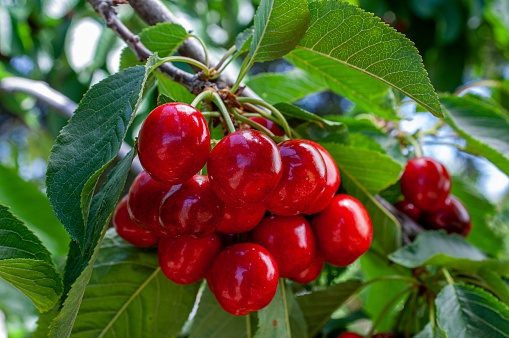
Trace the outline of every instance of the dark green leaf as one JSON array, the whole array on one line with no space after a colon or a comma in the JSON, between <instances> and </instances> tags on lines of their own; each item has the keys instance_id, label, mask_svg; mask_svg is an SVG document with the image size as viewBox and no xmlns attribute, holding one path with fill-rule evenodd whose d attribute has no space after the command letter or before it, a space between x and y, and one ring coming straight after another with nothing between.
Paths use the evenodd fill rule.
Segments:
<instances>
[{"instance_id":1,"label":"dark green leaf","mask_svg":"<svg viewBox=\"0 0 509 338\"><path fill-rule=\"evenodd\" d=\"M494 292L494 294L498 296L501 300L507 304L509 304L509 288L500 275L493 271L488 267L484 267L486 268L481 268L478 272L479 277L481 277L491 289L489 290Z\"/></svg>"},{"instance_id":2,"label":"dark green leaf","mask_svg":"<svg viewBox=\"0 0 509 338\"><path fill-rule=\"evenodd\" d=\"M161 74L156 72L155 75L157 77L159 93L163 94L171 98L176 102L181 102L191 104L196 96L190 93L185 87L178 83Z\"/></svg>"},{"instance_id":3,"label":"dark green leaf","mask_svg":"<svg viewBox=\"0 0 509 338\"><path fill-rule=\"evenodd\" d=\"M162 105L168 103L177 102L168 96L163 94L159 94L157 100L157 105Z\"/></svg>"},{"instance_id":4,"label":"dark green leaf","mask_svg":"<svg viewBox=\"0 0 509 338\"><path fill-rule=\"evenodd\" d=\"M337 122L324 119L317 115L309 112L301 108L291 104L282 102L274 105L275 108L279 110L283 114L287 116L296 118L301 119L307 121L313 121L321 123L325 126L326 129L333 131L347 129L341 122Z\"/></svg>"},{"instance_id":5,"label":"dark green leaf","mask_svg":"<svg viewBox=\"0 0 509 338\"><path fill-rule=\"evenodd\" d=\"M253 27L248 27L250 28L247 28L242 32L238 34L235 40L235 45L238 53L239 52L247 52L249 49L250 45L252 41L253 31L254 31Z\"/></svg>"},{"instance_id":6,"label":"dark green leaf","mask_svg":"<svg viewBox=\"0 0 509 338\"><path fill-rule=\"evenodd\" d=\"M416 338L447 338L442 331L437 325L434 330L430 322L424 327L425 328L413 337Z\"/></svg>"}]
</instances>

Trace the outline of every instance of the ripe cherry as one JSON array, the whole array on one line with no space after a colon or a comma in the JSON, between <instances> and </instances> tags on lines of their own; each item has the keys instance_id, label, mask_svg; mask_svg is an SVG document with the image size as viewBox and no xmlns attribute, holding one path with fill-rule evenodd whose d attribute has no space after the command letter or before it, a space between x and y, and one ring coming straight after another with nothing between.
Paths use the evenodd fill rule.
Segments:
<instances>
[{"instance_id":1,"label":"ripe cherry","mask_svg":"<svg viewBox=\"0 0 509 338\"><path fill-rule=\"evenodd\" d=\"M276 145L269 137L262 133L251 129L246 129L229 134L216 145L211 152L207 167L208 175L214 191L222 200L229 204L240 206L248 206L260 203L279 182L283 171L281 155Z\"/></svg>"},{"instance_id":2,"label":"ripe cherry","mask_svg":"<svg viewBox=\"0 0 509 338\"><path fill-rule=\"evenodd\" d=\"M314 262L306 269L290 279L294 280L299 283L303 284L307 284L312 282L318 278L321 273L323 269L324 263L324 258L322 254L317 250Z\"/></svg>"},{"instance_id":3,"label":"ripe cherry","mask_svg":"<svg viewBox=\"0 0 509 338\"><path fill-rule=\"evenodd\" d=\"M159 209L159 218L161 226L166 232L175 231L187 237L194 239L202 238L215 231L219 225L224 215L224 204L213 192L209 181L207 177L202 175L196 175L186 182L180 185L173 186L164 198Z\"/></svg>"},{"instance_id":4,"label":"ripe cherry","mask_svg":"<svg viewBox=\"0 0 509 338\"><path fill-rule=\"evenodd\" d=\"M189 179L204 166L208 158L210 150L210 135L205 118L197 109L187 104L174 102L162 105L154 109L147 117L143 124L139 133L138 144L139 156L142 166L152 178L163 184L172 185L183 183Z\"/></svg>"},{"instance_id":5,"label":"ripe cherry","mask_svg":"<svg viewBox=\"0 0 509 338\"><path fill-rule=\"evenodd\" d=\"M437 230L444 230L448 233L456 233L461 235L464 237L468 236L472 228L470 214L461 201L453 195L449 195L449 196L444 203L439 209L432 212L423 212L423 223L426 228Z\"/></svg>"},{"instance_id":6,"label":"ripe cherry","mask_svg":"<svg viewBox=\"0 0 509 338\"><path fill-rule=\"evenodd\" d=\"M349 265L367 251L372 241L372 227L371 220L368 213L362 204L356 199L348 195L342 194L335 196L327 208L313 218L312 224L317 244L327 263L341 267Z\"/></svg>"},{"instance_id":7,"label":"ripe cherry","mask_svg":"<svg viewBox=\"0 0 509 338\"><path fill-rule=\"evenodd\" d=\"M305 211L318 196L324 187L326 182L326 167L323 159L318 150L312 145L307 143L302 140L293 139L281 142L278 146L283 160L283 176L277 186L268 196L263 202L269 211L277 215L287 216L296 215Z\"/></svg>"},{"instance_id":8,"label":"ripe cherry","mask_svg":"<svg viewBox=\"0 0 509 338\"><path fill-rule=\"evenodd\" d=\"M316 246L313 231L307 220L302 215L290 216L280 216L275 215L264 218L251 234L252 241L262 246L268 250L274 258L278 266L280 277L287 278L291 278L297 275L311 265L315 259L316 253Z\"/></svg>"},{"instance_id":9,"label":"ripe cherry","mask_svg":"<svg viewBox=\"0 0 509 338\"><path fill-rule=\"evenodd\" d=\"M149 230L160 237L166 236L167 234L161 227L159 220L159 207L163 198L172 187L160 183L154 180L145 172L141 172L135 179L132 184L128 196L128 210L132 220L141 227Z\"/></svg>"},{"instance_id":10,"label":"ripe cherry","mask_svg":"<svg viewBox=\"0 0 509 338\"><path fill-rule=\"evenodd\" d=\"M250 117L251 120L265 127L271 131L275 136L283 136L285 135L283 131L272 121L268 119L261 117Z\"/></svg>"},{"instance_id":11,"label":"ripe cherry","mask_svg":"<svg viewBox=\"0 0 509 338\"><path fill-rule=\"evenodd\" d=\"M113 216L113 224L119 236L128 242L135 246L142 247L150 247L156 245L160 239L151 232L136 225L129 215L127 207L127 201L128 197L126 194L116 206Z\"/></svg>"},{"instance_id":12,"label":"ripe cherry","mask_svg":"<svg viewBox=\"0 0 509 338\"><path fill-rule=\"evenodd\" d=\"M165 276L173 282L179 284L190 284L198 281L205 277L214 259L220 251L221 247L221 240L219 234L213 233L205 237L197 240L191 239L181 236L173 238L169 237L163 238L160 242L158 248L158 258L161 269Z\"/></svg>"},{"instance_id":13,"label":"ripe cherry","mask_svg":"<svg viewBox=\"0 0 509 338\"><path fill-rule=\"evenodd\" d=\"M364 337L356 333L350 332L345 332L341 334L336 338L364 338Z\"/></svg>"},{"instance_id":14,"label":"ripe cherry","mask_svg":"<svg viewBox=\"0 0 509 338\"><path fill-rule=\"evenodd\" d=\"M302 141L315 146L323 157L327 172L326 183L323 189L319 195L303 213L309 215L318 213L325 209L328 205L336 193L339 187L340 183L340 174L337 166L335 162L327 150L326 150L319 144L315 142L308 140L302 140Z\"/></svg>"},{"instance_id":15,"label":"ripe cherry","mask_svg":"<svg viewBox=\"0 0 509 338\"><path fill-rule=\"evenodd\" d=\"M246 232L251 230L257 226L262 219L266 212L265 208L262 204L258 204L251 207L236 207L227 203L225 206L224 216L217 230L222 233L235 234Z\"/></svg>"},{"instance_id":16,"label":"ripe cherry","mask_svg":"<svg viewBox=\"0 0 509 338\"><path fill-rule=\"evenodd\" d=\"M273 257L266 249L259 245L251 243L243 243L230 246L216 257L211 267L207 276L207 281L209 286L222 308L230 314L239 316L248 314L252 312L260 310L269 304L277 291L279 274L277 265Z\"/></svg>"},{"instance_id":17,"label":"ripe cherry","mask_svg":"<svg viewBox=\"0 0 509 338\"><path fill-rule=\"evenodd\" d=\"M424 211L432 211L438 209L445 201L451 190L451 179L445 167L439 162L434 159L426 157L419 157L413 159L408 162L404 170L400 183L402 192L406 199L420 209Z\"/></svg>"},{"instance_id":18,"label":"ripe cherry","mask_svg":"<svg viewBox=\"0 0 509 338\"><path fill-rule=\"evenodd\" d=\"M421 215L421 210L418 208L413 204L406 200L402 200L395 203L394 206L400 211L416 222L419 222Z\"/></svg>"}]
</instances>

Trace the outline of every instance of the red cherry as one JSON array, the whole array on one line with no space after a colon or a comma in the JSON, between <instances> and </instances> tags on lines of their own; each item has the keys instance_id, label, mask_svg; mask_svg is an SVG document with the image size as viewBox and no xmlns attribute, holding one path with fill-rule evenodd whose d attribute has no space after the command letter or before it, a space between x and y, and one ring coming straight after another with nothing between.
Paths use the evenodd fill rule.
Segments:
<instances>
[{"instance_id":1,"label":"red cherry","mask_svg":"<svg viewBox=\"0 0 509 338\"><path fill-rule=\"evenodd\" d=\"M334 160L330 154L322 146L315 142L308 140L302 140L302 141L315 146L323 157L327 172L326 182L325 186L319 195L303 213L309 215L318 213L325 209L328 205L336 193L339 187L340 183L340 174L337 166Z\"/></svg>"},{"instance_id":2,"label":"red cherry","mask_svg":"<svg viewBox=\"0 0 509 338\"><path fill-rule=\"evenodd\" d=\"M307 284L312 282L318 278L321 273L323 269L324 263L324 258L322 254L317 250L314 262L306 269L290 279L294 280L299 283L303 284Z\"/></svg>"},{"instance_id":3,"label":"red cherry","mask_svg":"<svg viewBox=\"0 0 509 338\"><path fill-rule=\"evenodd\" d=\"M113 216L113 224L119 236L128 242L135 246L142 247L150 247L156 245L160 239L150 231L143 229L136 225L129 215L127 207L127 201L128 197L126 194L116 206Z\"/></svg>"},{"instance_id":4,"label":"red cherry","mask_svg":"<svg viewBox=\"0 0 509 338\"><path fill-rule=\"evenodd\" d=\"M402 200L395 203L394 206L400 211L416 222L419 222L419 220L421 216L421 210L418 208L413 204L406 200Z\"/></svg>"},{"instance_id":5,"label":"red cherry","mask_svg":"<svg viewBox=\"0 0 509 338\"><path fill-rule=\"evenodd\" d=\"M274 122L268 119L261 117L250 117L251 120L265 127L271 131L275 136L284 136L285 134Z\"/></svg>"},{"instance_id":6,"label":"red cherry","mask_svg":"<svg viewBox=\"0 0 509 338\"><path fill-rule=\"evenodd\" d=\"M293 139L281 142L278 146L283 160L283 176L277 186L268 196L263 202L269 211L275 214L285 216L296 215L305 211L318 196L325 186L327 173L324 161L318 150L313 146L301 140Z\"/></svg>"},{"instance_id":7,"label":"red cherry","mask_svg":"<svg viewBox=\"0 0 509 338\"><path fill-rule=\"evenodd\" d=\"M372 241L372 224L368 213L362 204L356 199L348 195L341 194L335 196L327 208L313 218L312 224L317 244L327 263L340 267L349 265L367 251Z\"/></svg>"},{"instance_id":8,"label":"red cherry","mask_svg":"<svg viewBox=\"0 0 509 338\"><path fill-rule=\"evenodd\" d=\"M290 278L297 275L312 264L315 259L316 251L316 245L312 229L307 220L302 215L290 216L280 216L275 215L264 218L252 233L252 241L266 248L274 258L278 266L280 277L286 278Z\"/></svg>"},{"instance_id":9,"label":"red cherry","mask_svg":"<svg viewBox=\"0 0 509 338\"><path fill-rule=\"evenodd\" d=\"M161 240L158 247L158 253L159 265L165 276L173 282L179 284L190 284L198 281L205 277L214 259L220 251L221 247L221 240L218 234L213 233L203 238L196 240L187 238L183 236L174 238L166 237Z\"/></svg>"},{"instance_id":10,"label":"red cherry","mask_svg":"<svg viewBox=\"0 0 509 338\"><path fill-rule=\"evenodd\" d=\"M240 208L226 203L225 208L224 216L217 230L218 231L223 233L236 234L249 231L256 227L262 219L266 212L265 208L261 203L251 207Z\"/></svg>"},{"instance_id":11,"label":"red cherry","mask_svg":"<svg viewBox=\"0 0 509 338\"><path fill-rule=\"evenodd\" d=\"M210 135L205 118L197 109L187 104L174 102L162 105L154 109L146 118L139 133L138 144L139 156L142 166L152 178L164 184L171 185L183 183L189 179L204 166L208 158L210 150Z\"/></svg>"},{"instance_id":12,"label":"red cherry","mask_svg":"<svg viewBox=\"0 0 509 338\"><path fill-rule=\"evenodd\" d=\"M390 333L378 333L371 336L371 338L391 338L395 336L393 334L389 332Z\"/></svg>"},{"instance_id":13,"label":"red cherry","mask_svg":"<svg viewBox=\"0 0 509 338\"><path fill-rule=\"evenodd\" d=\"M230 314L239 316L248 314L252 312L260 310L269 304L275 295L278 285L279 274L277 265L273 257L266 249L259 245L251 243L243 243L230 246L216 257L208 273L207 280L209 286L222 308Z\"/></svg>"},{"instance_id":14,"label":"red cherry","mask_svg":"<svg viewBox=\"0 0 509 338\"><path fill-rule=\"evenodd\" d=\"M336 338L364 338L364 337L358 334L351 332L346 332L341 334Z\"/></svg>"},{"instance_id":15,"label":"red cherry","mask_svg":"<svg viewBox=\"0 0 509 338\"><path fill-rule=\"evenodd\" d=\"M229 134L216 145L211 152L207 167L208 175L214 191L226 203L239 206L249 206L260 203L279 182L283 171L281 155L276 145L269 137L262 133L251 129L246 129Z\"/></svg>"},{"instance_id":16,"label":"red cherry","mask_svg":"<svg viewBox=\"0 0 509 338\"><path fill-rule=\"evenodd\" d=\"M202 238L215 231L219 225L224 215L224 204L213 192L209 181L206 176L196 175L186 182L180 185L173 186L164 198L159 209L159 219L163 229L167 232L173 230L187 237L194 239Z\"/></svg>"},{"instance_id":17,"label":"red cherry","mask_svg":"<svg viewBox=\"0 0 509 338\"><path fill-rule=\"evenodd\" d=\"M451 179L445 167L439 162L434 159L426 157L419 157L411 160L407 163L400 182L402 192L406 199L420 209L424 211L432 211L438 209L445 201L451 190Z\"/></svg>"},{"instance_id":18,"label":"red cherry","mask_svg":"<svg viewBox=\"0 0 509 338\"><path fill-rule=\"evenodd\" d=\"M468 211L461 201L453 195L449 195L449 196L444 203L438 210L431 212L423 212L423 222L426 228L437 230L444 230L448 233L456 233L461 235L464 237L468 236L472 228L470 215Z\"/></svg>"},{"instance_id":19,"label":"red cherry","mask_svg":"<svg viewBox=\"0 0 509 338\"><path fill-rule=\"evenodd\" d=\"M154 180L145 172L141 172L134 180L130 188L128 196L128 211L133 221L141 227L149 230L160 237L167 236L167 234L161 227L159 220L159 207L163 198L172 187L160 183Z\"/></svg>"}]
</instances>

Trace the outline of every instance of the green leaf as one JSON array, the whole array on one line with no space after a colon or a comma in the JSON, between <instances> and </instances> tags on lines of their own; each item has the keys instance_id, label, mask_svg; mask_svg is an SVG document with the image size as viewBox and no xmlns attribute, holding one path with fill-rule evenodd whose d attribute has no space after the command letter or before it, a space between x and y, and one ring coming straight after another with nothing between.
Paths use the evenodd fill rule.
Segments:
<instances>
[{"instance_id":1,"label":"green leaf","mask_svg":"<svg viewBox=\"0 0 509 338\"><path fill-rule=\"evenodd\" d=\"M309 24L310 14L306 0L262 0L257 10L254 22L254 30L249 52L251 59L250 63L268 61L281 57L292 51L302 38Z\"/></svg>"},{"instance_id":2,"label":"green leaf","mask_svg":"<svg viewBox=\"0 0 509 338\"><path fill-rule=\"evenodd\" d=\"M479 277L481 277L491 289L494 293L497 296L504 302L509 305L509 287L504 281L499 274L493 271L488 267L484 267L486 268L481 268L478 272Z\"/></svg>"},{"instance_id":3,"label":"green leaf","mask_svg":"<svg viewBox=\"0 0 509 338\"><path fill-rule=\"evenodd\" d=\"M509 311L505 305L497 300L493 295L481 289L468 285L463 285L454 283L446 286L438 295L435 301L437 309L437 320L439 325L446 333L448 337L462 338L465 337L484 337L488 338L501 337L509 337Z\"/></svg>"},{"instance_id":4,"label":"green leaf","mask_svg":"<svg viewBox=\"0 0 509 338\"><path fill-rule=\"evenodd\" d=\"M395 30L382 22L377 18L354 5L341 1L316 1L309 4L311 18L308 30L294 52L288 55L288 59L297 66L324 79L333 90L353 101L365 110L374 112L382 117L395 118L394 114L388 110L379 109L378 105L380 94L387 92L388 84L411 98L437 116L442 117L440 104L422 63L422 59L413 43Z\"/></svg>"},{"instance_id":5,"label":"green leaf","mask_svg":"<svg viewBox=\"0 0 509 338\"><path fill-rule=\"evenodd\" d=\"M362 283L355 280L351 280L329 287L323 290L316 290L311 293L300 296L297 296L297 301L301 308L307 323L308 324L309 336L315 336L323 326L329 320L331 315L353 294L358 290Z\"/></svg>"},{"instance_id":6,"label":"green leaf","mask_svg":"<svg viewBox=\"0 0 509 338\"><path fill-rule=\"evenodd\" d=\"M117 154L140 102L148 71L157 57L156 54L147 61L147 65L130 68L115 74L95 85L87 92L81 101L74 115L66 126L62 129L53 146L48 162L46 185L48 196L57 216L73 239L79 242L82 249L87 226L86 222L94 190L100 175Z\"/></svg>"},{"instance_id":7,"label":"green leaf","mask_svg":"<svg viewBox=\"0 0 509 338\"><path fill-rule=\"evenodd\" d=\"M245 83L263 99L270 104L274 104L281 102L293 103L299 101L310 94L326 90L327 88L326 84L321 81L310 76L299 68L297 68L285 73L262 73L248 79Z\"/></svg>"},{"instance_id":8,"label":"green leaf","mask_svg":"<svg viewBox=\"0 0 509 338\"><path fill-rule=\"evenodd\" d=\"M484 156L508 176L509 174L509 121L506 116L499 114L500 108L494 105L488 103L473 95L467 95L462 97L458 97L451 95L441 95L441 101L445 109L446 116L445 121L463 138L467 141L467 149L477 155Z\"/></svg>"},{"instance_id":9,"label":"green leaf","mask_svg":"<svg viewBox=\"0 0 509 338\"><path fill-rule=\"evenodd\" d=\"M114 229L110 229L106 234L89 283L85 290L81 306L72 330L71 337L121 336L148 337L177 336L188 317L193 307L199 287L199 283L184 286L173 283L164 276L158 264L157 250L142 250L131 245L119 237Z\"/></svg>"},{"instance_id":10,"label":"green leaf","mask_svg":"<svg viewBox=\"0 0 509 338\"><path fill-rule=\"evenodd\" d=\"M337 122L324 119L317 115L309 112L301 108L291 104L283 102L274 105L275 108L281 111L281 113L287 116L300 119L307 121L311 121L318 122L324 125L327 130L336 131L340 130L344 130L347 128L341 122Z\"/></svg>"},{"instance_id":11,"label":"green leaf","mask_svg":"<svg viewBox=\"0 0 509 338\"><path fill-rule=\"evenodd\" d=\"M447 338L442 331L437 325L434 330L430 322L424 327L425 328L412 338Z\"/></svg>"},{"instance_id":12,"label":"green leaf","mask_svg":"<svg viewBox=\"0 0 509 338\"><path fill-rule=\"evenodd\" d=\"M252 39L254 28L250 27L245 29L245 30L238 34L235 40L235 45L238 53L239 52L247 52L249 49Z\"/></svg>"},{"instance_id":13,"label":"green leaf","mask_svg":"<svg viewBox=\"0 0 509 338\"><path fill-rule=\"evenodd\" d=\"M158 82L159 93L168 96L176 102L181 102L191 104L196 96L190 93L185 87L178 83L172 80L160 73L154 72Z\"/></svg>"},{"instance_id":14,"label":"green leaf","mask_svg":"<svg viewBox=\"0 0 509 338\"><path fill-rule=\"evenodd\" d=\"M58 301L62 292L62 279L56 270L51 255L34 233L30 230L4 206L0 204L0 248L0 276L27 296L41 312L51 309Z\"/></svg>"}]
</instances>

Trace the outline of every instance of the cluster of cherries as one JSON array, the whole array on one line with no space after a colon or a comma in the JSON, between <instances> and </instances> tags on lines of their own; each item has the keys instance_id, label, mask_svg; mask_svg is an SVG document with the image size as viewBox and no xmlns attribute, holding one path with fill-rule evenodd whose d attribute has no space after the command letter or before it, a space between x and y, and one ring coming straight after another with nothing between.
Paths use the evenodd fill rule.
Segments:
<instances>
[{"instance_id":1,"label":"cluster of cherries","mask_svg":"<svg viewBox=\"0 0 509 338\"><path fill-rule=\"evenodd\" d=\"M137 246L146 247L158 245L159 266L166 277L177 284L190 284L205 278L222 308L233 315L243 315L259 310L269 304L276 292L279 277L292 279L300 283L310 283L318 277L325 262L338 266L347 266L368 250L372 240L372 227L370 218L364 206L354 198L345 194L336 195L340 182L339 171L329 153L317 143L306 140L290 139L277 144L267 135L252 129L241 129L226 136L211 150L210 133L203 115L192 106L181 103L169 103L158 107L149 114L141 128L138 139L138 149L140 161L145 170L137 176L130 188L129 194L120 201L114 213L114 225L120 237ZM255 120L275 133L282 134L281 130L269 120ZM196 174L207 164L207 176Z\"/></svg>"},{"instance_id":2,"label":"cluster of cherries","mask_svg":"<svg viewBox=\"0 0 509 338\"><path fill-rule=\"evenodd\" d=\"M459 199L450 194L452 183L449 175L445 167L439 162L431 158L425 157L418 157L409 161L406 166L400 182L401 191L405 199L395 203L395 207L402 212L415 221L419 223L427 229L438 230L444 230L449 233L456 233L466 237L470 232L472 228L470 216L468 211Z\"/></svg>"}]
</instances>

